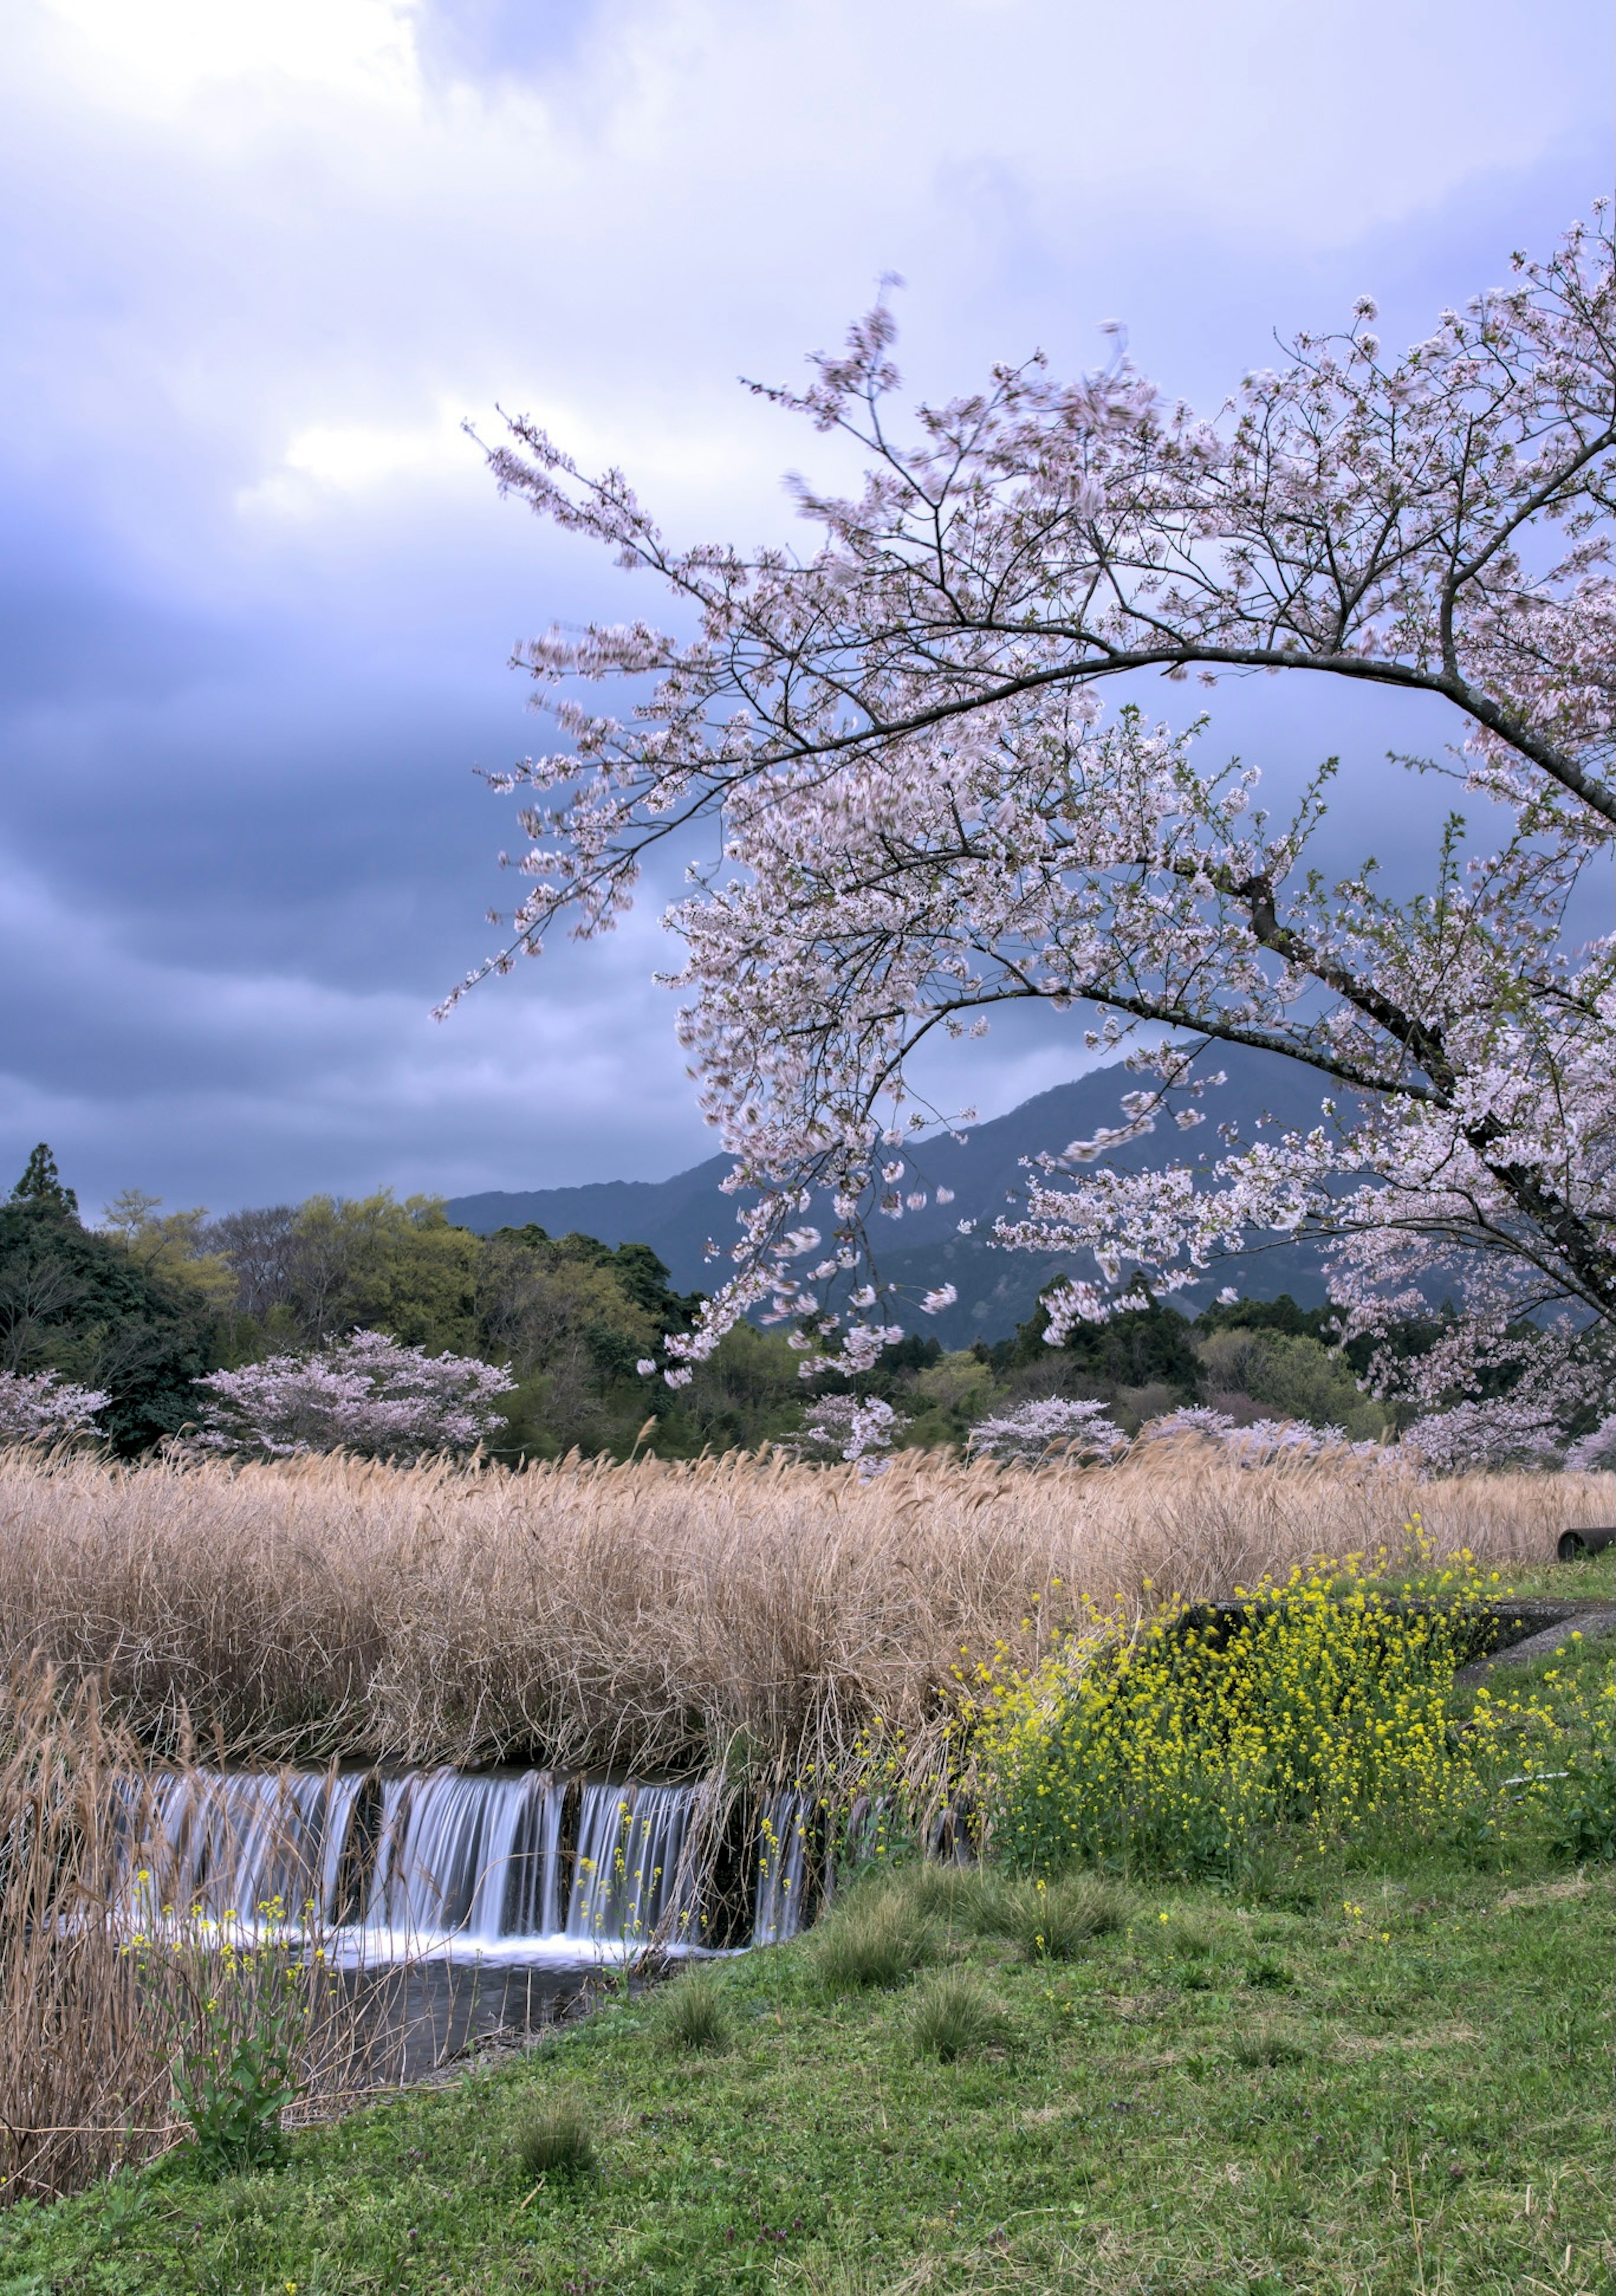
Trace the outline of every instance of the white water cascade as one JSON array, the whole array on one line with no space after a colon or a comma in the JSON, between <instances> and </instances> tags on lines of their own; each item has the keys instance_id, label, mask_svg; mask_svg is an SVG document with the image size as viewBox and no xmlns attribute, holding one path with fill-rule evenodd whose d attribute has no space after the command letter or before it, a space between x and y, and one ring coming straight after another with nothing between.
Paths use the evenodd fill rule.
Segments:
<instances>
[{"instance_id":1,"label":"white water cascade","mask_svg":"<svg viewBox=\"0 0 1616 2296\"><path fill-rule=\"evenodd\" d=\"M384 1778L372 1773L175 1773L156 1782L144 1841L130 1847L144 1861L137 1894L141 1923L160 1922L164 1907L256 1923L274 1906L288 1923L318 1929L335 1955L366 1963L419 1956L572 1964L624 1957L650 1944L685 1950L708 1943L700 1876L693 1867L694 1786L580 1784L544 1772L471 1775L445 1768ZM782 1942L798 1928L806 1878L807 1808L798 1794L775 1794L759 1817L752 1942Z\"/></svg>"},{"instance_id":2,"label":"white water cascade","mask_svg":"<svg viewBox=\"0 0 1616 2296\"><path fill-rule=\"evenodd\" d=\"M807 1879L809 1805L801 1794L789 1792L775 1795L762 1820L752 1936L755 1945L782 1943L795 1934L800 1925Z\"/></svg>"},{"instance_id":3,"label":"white water cascade","mask_svg":"<svg viewBox=\"0 0 1616 2296\"><path fill-rule=\"evenodd\" d=\"M381 1786L375 1854L365 1900L363 1928L369 1933L422 1943L455 1939L485 1949L514 1939L552 1940L560 1931L560 1863L565 1785L543 1773L488 1777L442 1769L384 1781Z\"/></svg>"},{"instance_id":4,"label":"white water cascade","mask_svg":"<svg viewBox=\"0 0 1616 2296\"><path fill-rule=\"evenodd\" d=\"M249 1921L274 1903L295 1923L311 1906L322 1923L338 1919L341 1910L343 1863L364 1777L344 1773L225 1773L193 1770L158 1776L152 1785L151 1841L132 1845L148 1863L141 1874L143 1911L148 1917L170 1906Z\"/></svg>"}]
</instances>

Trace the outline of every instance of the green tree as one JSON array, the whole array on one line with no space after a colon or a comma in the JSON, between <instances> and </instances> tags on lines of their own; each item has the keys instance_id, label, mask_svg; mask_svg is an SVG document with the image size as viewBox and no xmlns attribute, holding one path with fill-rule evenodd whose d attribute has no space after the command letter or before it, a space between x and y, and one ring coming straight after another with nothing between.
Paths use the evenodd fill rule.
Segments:
<instances>
[{"instance_id":1,"label":"green tree","mask_svg":"<svg viewBox=\"0 0 1616 2296\"><path fill-rule=\"evenodd\" d=\"M192 1382L218 1363L218 1331L208 1300L192 1287L139 1266L117 1240L86 1230L60 1200L38 1194L0 1205L0 1363L16 1372L54 1369L73 1381L106 1390L112 1398L101 1419L113 1447L123 1456L135 1456L195 1420L198 1409Z\"/></svg>"},{"instance_id":2,"label":"green tree","mask_svg":"<svg viewBox=\"0 0 1616 2296\"><path fill-rule=\"evenodd\" d=\"M1225 1330L1263 1331L1291 1336L1305 1335L1320 1340L1327 1338L1338 1322L1339 1311L1329 1303L1304 1311L1287 1292L1270 1300L1243 1299L1215 1303L1196 1318L1194 1328L1198 1333L1210 1333Z\"/></svg>"},{"instance_id":3,"label":"green tree","mask_svg":"<svg viewBox=\"0 0 1616 2296\"><path fill-rule=\"evenodd\" d=\"M1197 1343L1206 1401L1234 1414L1298 1419L1314 1426L1339 1425L1349 1437L1377 1439L1386 1433L1391 1412L1360 1390L1345 1358L1309 1333L1236 1324L1210 1332Z\"/></svg>"},{"instance_id":4,"label":"green tree","mask_svg":"<svg viewBox=\"0 0 1616 2296\"><path fill-rule=\"evenodd\" d=\"M628 1448L657 1397L636 1365L654 1355L663 1332L655 1316L628 1288L612 1250L595 1239L576 1235L554 1240L541 1227L499 1230L479 1246L476 1270L476 1315L480 1351L490 1360L509 1363L521 1385L505 1407L513 1449L550 1456L575 1447L590 1455Z\"/></svg>"},{"instance_id":5,"label":"green tree","mask_svg":"<svg viewBox=\"0 0 1616 2296\"><path fill-rule=\"evenodd\" d=\"M779 1331L764 1331L744 1321L727 1332L712 1357L694 1366L691 1385L676 1392L659 1382L653 1406L660 1420L651 1445L663 1456L692 1456L704 1450L750 1449L793 1435L801 1428L805 1387L799 1372L802 1359Z\"/></svg>"},{"instance_id":6,"label":"green tree","mask_svg":"<svg viewBox=\"0 0 1616 2296\"><path fill-rule=\"evenodd\" d=\"M436 1351L476 1352L479 1238L447 1222L442 1198L417 1193L399 1203L387 1189L363 1199L314 1198L299 1210L294 1267L317 1261L332 1279L320 1288L321 1337L359 1328L385 1330L404 1343ZM311 1310L316 1303L313 1280L308 1293Z\"/></svg>"},{"instance_id":7,"label":"green tree","mask_svg":"<svg viewBox=\"0 0 1616 2296\"><path fill-rule=\"evenodd\" d=\"M43 1204L76 1218L78 1210L76 1193L62 1184L51 1147L43 1141L33 1149L21 1176L12 1193L11 1202Z\"/></svg>"},{"instance_id":8,"label":"green tree","mask_svg":"<svg viewBox=\"0 0 1616 2296\"><path fill-rule=\"evenodd\" d=\"M614 1248L577 1232L557 1238L531 1224L497 1231L483 1243L478 1288L480 1341L485 1357L511 1364L522 1384L507 1406L511 1452L553 1456L570 1448L623 1456L642 1438L661 1456L692 1456L705 1449L750 1448L797 1431L801 1416L800 1359L780 1335L742 1324L727 1334L713 1357L696 1366L690 1385L677 1390L637 1365L655 1357L668 1332L689 1328L701 1297L672 1290L668 1269L650 1246L630 1241Z\"/></svg>"},{"instance_id":9,"label":"green tree","mask_svg":"<svg viewBox=\"0 0 1616 2296\"><path fill-rule=\"evenodd\" d=\"M1041 1300L1032 1316L1019 1327L1013 1338L989 1350L995 1369L1002 1374L1035 1374L1043 1392L1112 1395L1123 1389L1162 1389L1185 1400L1194 1397L1198 1388L1199 1368L1187 1319L1152 1299L1137 1308L1122 1311L1103 1324L1078 1326L1061 1348L1050 1348L1046 1341L1046 1314Z\"/></svg>"},{"instance_id":10,"label":"green tree","mask_svg":"<svg viewBox=\"0 0 1616 2296\"><path fill-rule=\"evenodd\" d=\"M227 1256L217 1248L205 1206L163 1214L160 1199L133 1187L121 1191L103 1210L101 1231L114 1237L143 1268L179 1282L201 1293L216 1309L227 1314L236 1303L237 1282Z\"/></svg>"}]
</instances>

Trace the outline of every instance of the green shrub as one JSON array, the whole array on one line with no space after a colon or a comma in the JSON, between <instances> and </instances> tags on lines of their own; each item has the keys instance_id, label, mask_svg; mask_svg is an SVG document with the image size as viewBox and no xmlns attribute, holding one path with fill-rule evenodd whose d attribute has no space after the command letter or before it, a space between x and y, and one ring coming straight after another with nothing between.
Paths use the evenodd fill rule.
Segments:
<instances>
[{"instance_id":1,"label":"green shrub","mask_svg":"<svg viewBox=\"0 0 1616 2296\"><path fill-rule=\"evenodd\" d=\"M226 2056L222 2052L193 2074L176 2069L173 2083L191 2130L193 2153L206 2174L219 2176L282 2166L287 2149L281 2112L296 2099L297 2087L293 2058L282 2033L270 2024L263 2031L235 2039Z\"/></svg>"},{"instance_id":2,"label":"green shrub","mask_svg":"<svg viewBox=\"0 0 1616 2296\"><path fill-rule=\"evenodd\" d=\"M906 1870L900 1882L911 1905L920 1915L937 1919L956 1933L980 1936L1006 1935L1016 1893L1002 1874L978 1867L924 1862Z\"/></svg>"},{"instance_id":3,"label":"green shrub","mask_svg":"<svg viewBox=\"0 0 1616 2296\"><path fill-rule=\"evenodd\" d=\"M26 1372L49 1368L109 1394L111 1400L98 1418L113 1450L132 1458L198 1417L195 1377L212 1369L219 1359L217 1323L208 1300L179 1277L147 1271L108 1235L85 1229L64 1204L39 1196L0 1205L0 1293L42 1304L17 1327L16 1338L26 1344L15 1367Z\"/></svg>"},{"instance_id":4,"label":"green shrub","mask_svg":"<svg viewBox=\"0 0 1616 2296\"><path fill-rule=\"evenodd\" d=\"M534 2112L518 2128L515 2142L516 2161L523 2181L536 2185L542 2180L578 2180L594 2176L598 2170L591 2131L575 2099L563 2095Z\"/></svg>"},{"instance_id":5,"label":"green shrub","mask_svg":"<svg viewBox=\"0 0 1616 2296\"><path fill-rule=\"evenodd\" d=\"M1544 1780L1553 1846L1577 1863L1616 1859L1616 1680L1606 1663L1592 1669L1585 1662L1569 1670L1557 1666L1545 1672L1545 1688L1555 1700L1569 1727L1564 1776Z\"/></svg>"},{"instance_id":6,"label":"green shrub","mask_svg":"<svg viewBox=\"0 0 1616 2296\"><path fill-rule=\"evenodd\" d=\"M978 2052L1003 2037L1005 2021L996 2003L975 1977L965 1972L939 1972L929 1975L916 1989L908 2016L909 2035L916 2054L948 2063Z\"/></svg>"},{"instance_id":7,"label":"green shrub","mask_svg":"<svg viewBox=\"0 0 1616 2296\"><path fill-rule=\"evenodd\" d=\"M1601 1761L1581 1760L1573 1764L1555 1816L1554 1847L1576 1863L1616 1860L1616 1769L1608 1759Z\"/></svg>"},{"instance_id":8,"label":"green shrub","mask_svg":"<svg viewBox=\"0 0 1616 2296\"><path fill-rule=\"evenodd\" d=\"M691 1968L667 1988L661 2006L661 2027L668 2038L678 2047L691 2053L718 2054L730 2047L731 2034L719 1983L711 1971L698 1966Z\"/></svg>"},{"instance_id":9,"label":"green shrub","mask_svg":"<svg viewBox=\"0 0 1616 2296\"><path fill-rule=\"evenodd\" d=\"M1197 1961L1209 1958L1216 1949L1217 1939L1207 1924L1193 1918L1180 1918L1172 1922L1167 1930L1165 1940L1171 1951L1181 1959Z\"/></svg>"},{"instance_id":10,"label":"green shrub","mask_svg":"<svg viewBox=\"0 0 1616 2296\"><path fill-rule=\"evenodd\" d=\"M284 1906L278 1898L259 1904L256 1925L228 1913L217 1920L197 1915L156 1940L141 1936L134 1945L145 1988L146 2014L169 2040L175 2096L190 2129L193 2155L205 2173L216 2177L278 2167L287 2156L282 2114L298 2098L305 2081L324 1976L292 1945Z\"/></svg>"},{"instance_id":11,"label":"green shrub","mask_svg":"<svg viewBox=\"0 0 1616 2296\"><path fill-rule=\"evenodd\" d=\"M932 1954L932 1928L901 1888L888 1886L878 1893L862 1890L815 1930L812 1954L822 1982L833 1993L893 1987L905 1980Z\"/></svg>"},{"instance_id":12,"label":"green shrub","mask_svg":"<svg viewBox=\"0 0 1616 2296\"><path fill-rule=\"evenodd\" d=\"M1078 1957L1096 1937L1125 1928L1131 1910L1129 1898L1115 1885L1095 1876L1072 1875L1022 1886L1011 1900L1005 1931L1026 1959L1069 1960Z\"/></svg>"},{"instance_id":13,"label":"green shrub","mask_svg":"<svg viewBox=\"0 0 1616 2296\"><path fill-rule=\"evenodd\" d=\"M1265 1957L1248 1965L1243 1975L1246 1987L1254 1989L1284 1990L1290 1988L1293 1981L1289 1971L1278 1963Z\"/></svg>"}]
</instances>

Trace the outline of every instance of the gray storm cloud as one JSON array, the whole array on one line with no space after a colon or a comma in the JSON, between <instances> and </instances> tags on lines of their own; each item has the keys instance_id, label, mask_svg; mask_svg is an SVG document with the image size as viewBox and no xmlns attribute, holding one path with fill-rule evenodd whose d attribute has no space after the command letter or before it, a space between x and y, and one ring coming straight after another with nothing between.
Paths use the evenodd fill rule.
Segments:
<instances>
[{"instance_id":1,"label":"gray storm cloud","mask_svg":"<svg viewBox=\"0 0 1616 2296\"><path fill-rule=\"evenodd\" d=\"M1333 320L1367 286L1401 333L1501 273L1509 246L1550 240L1604 176L1609 23L1591 4L1366 7L1351 36L1257 0L1226 30L1186 0L1156 10L1146 42L1124 12L1056 0L902 0L891 8L631 5L597 11L325 0L198 12L180 0L20 0L0 29L0 280L10 316L0 385L0 506L9 540L0 636L0 928L8 983L0 1174L45 1136L91 1204L127 1184L217 1207L326 1188L525 1186L669 1172L708 1150L653 971L676 958L653 923L673 873L622 933L493 984L441 1028L428 1007L486 948L510 815L472 779L543 741L505 661L513 642L553 620L661 611L661 601L496 500L460 418L493 432L498 405L530 409L588 460L620 461L678 534L790 536L778 474L815 446L736 390L735 374L792 375L805 348L833 339L885 268L906 273L904 362L917 389L945 392L1040 341L1067 367L1097 355L1096 323L1120 312L1143 366L1204 402L1269 353L1271 326ZM1288 762L1388 743L1370 714L1272 718L1219 695L1218 737ZM1058 1034L1011 1031L992 1040L969 1096L1000 1107L1077 1067Z\"/></svg>"}]
</instances>

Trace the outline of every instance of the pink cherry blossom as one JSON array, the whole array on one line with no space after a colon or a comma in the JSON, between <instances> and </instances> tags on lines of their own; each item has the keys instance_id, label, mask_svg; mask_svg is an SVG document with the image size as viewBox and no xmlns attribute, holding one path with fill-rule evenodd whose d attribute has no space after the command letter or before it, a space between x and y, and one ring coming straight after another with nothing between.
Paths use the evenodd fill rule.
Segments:
<instances>
[{"instance_id":1,"label":"pink cherry blossom","mask_svg":"<svg viewBox=\"0 0 1616 2296\"><path fill-rule=\"evenodd\" d=\"M858 1464L862 1475L881 1472L886 1463L879 1456L890 1449L896 1434L906 1423L883 1398L860 1398L851 1394L827 1394L816 1398L808 1411L795 1447L801 1456L824 1456L833 1453L846 1462Z\"/></svg>"},{"instance_id":2,"label":"pink cherry blossom","mask_svg":"<svg viewBox=\"0 0 1616 2296\"><path fill-rule=\"evenodd\" d=\"M669 917L685 944L680 1035L746 1208L726 1284L668 1352L687 1366L752 1309L794 1322L816 1363L864 1370L901 1327L873 1241L925 1177L907 1066L935 1034L973 1038L1005 1004L1079 1008L1089 1048L1126 1054L1135 1078L1114 1125L1033 1160L1021 1205L991 1229L1001 1247L1067 1254L1085 1269L1051 1300L1051 1340L1150 1291L1170 1298L1265 1236L1323 1238L1348 1339L1449 1297L1459 1319L1427 1357L1377 1356L1374 1383L1423 1398L1428 1420L1529 1368L1535 1384L1511 1423L1598 1404L1616 1321L1616 934L1577 939L1589 868L1609 872L1616 820L1612 502L1616 481L1616 319L1604 213L1393 358L1365 328L1302 338L1202 418L1114 356L1102 372L1062 382L1038 357L902 423L891 312L882 303L800 391L763 396L863 450L867 473L855 495L795 488L813 539L803 551L669 545L618 471L590 479L535 423L519 419L489 458L501 488L665 582L697 632L680 641L643 622L537 638L520 655L555 713L564 744L506 775L530 841L501 972L564 917L586 938L622 914L645 855L704 817L721 824L721 858ZM1497 849L1472 849L1455 819L1412 900L1385 893L1368 864L1326 875L1311 859L1336 768L1327 758L1284 815L1265 810L1256 771L1218 758L1202 721L1170 728L1131 704L1103 714L1107 680L1196 669L1210 680L1261 670L1385 691L1451 719L1455 749L1426 764L1505 809ZM1207 1138L1224 1043L1284 1055L1318 1079L1317 1121L1280 1136ZM837 1278L806 1294L786 1267L825 1204ZM1162 1126L1193 1160L1129 1174L1104 1160ZM584 706L579 688L628 681L617 715Z\"/></svg>"},{"instance_id":3,"label":"pink cherry blossom","mask_svg":"<svg viewBox=\"0 0 1616 2296\"><path fill-rule=\"evenodd\" d=\"M373 1331L360 1331L308 1357L278 1356L236 1370L216 1372L194 1382L206 1392L201 1442L209 1448L274 1457L337 1449L406 1461L436 1452L466 1453L487 1437L497 1419L497 1398L517 1385L506 1369L446 1352L435 1357Z\"/></svg>"},{"instance_id":4,"label":"pink cherry blossom","mask_svg":"<svg viewBox=\"0 0 1616 2296\"><path fill-rule=\"evenodd\" d=\"M1608 1472L1616 1471L1616 1414L1606 1416L1595 1429L1580 1438L1569 1447L1564 1461L1566 1470L1575 1472Z\"/></svg>"},{"instance_id":5,"label":"pink cherry blossom","mask_svg":"<svg viewBox=\"0 0 1616 2296\"><path fill-rule=\"evenodd\" d=\"M45 1370L29 1375L0 1371L0 1443L56 1442L100 1432L95 1418L111 1399L107 1393L66 1382L54 1371Z\"/></svg>"},{"instance_id":6,"label":"pink cherry blossom","mask_svg":"<svg viewBox=\"0 0 1616 2296\"><path fill-rule=\"evenodd\" d=\"M986 1417L971 1427L967 1447L972 1456L1033 1464L1054 1458L1077 1460L1111 1457L1128 1448L1128 1439L1098 1401L1049 1398L1025 1403L1007 1413Z\"/></svg>"}]
</instances>

